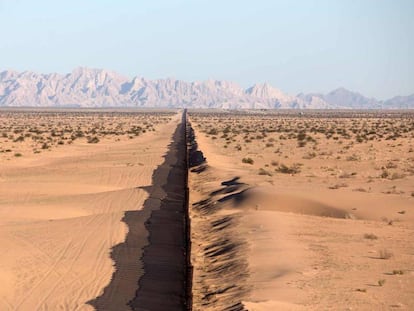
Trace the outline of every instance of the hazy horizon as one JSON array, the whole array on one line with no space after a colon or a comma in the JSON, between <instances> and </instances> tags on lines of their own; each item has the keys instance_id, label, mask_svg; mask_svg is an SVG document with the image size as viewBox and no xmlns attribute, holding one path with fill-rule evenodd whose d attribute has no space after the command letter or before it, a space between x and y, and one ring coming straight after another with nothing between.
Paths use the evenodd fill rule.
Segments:
<instances>
[{"instance_id":1,"label":"hazy horizon","mask_svg":"<svg viewBox=\"0 0 414 311\"><path fill-rule=\"evenodd\" d=\"M196 81L212 79L233 81L245 88L254 84L266 82L292 95L300 93L326 93L341 87L381 100L400 95L414 94L414 43L411 38L414 33L414 2L406 0L393 1L371 0L355 3L347 1L276 1L264 0L254 3L243 1L210 1L160 0L149 3L138 3L126 0L115 3L107 1L75 1L59 3L48 0L36 1L21 0L13 2L0 1L0 25L7 30L3 34L3 53L0 63L1 70L12 69L20 71L29 70L44 73L68 73L78 66L111 70L129 77L140 76L150 79L173 77L184 81Z\"/></svg>"}]
</instances>

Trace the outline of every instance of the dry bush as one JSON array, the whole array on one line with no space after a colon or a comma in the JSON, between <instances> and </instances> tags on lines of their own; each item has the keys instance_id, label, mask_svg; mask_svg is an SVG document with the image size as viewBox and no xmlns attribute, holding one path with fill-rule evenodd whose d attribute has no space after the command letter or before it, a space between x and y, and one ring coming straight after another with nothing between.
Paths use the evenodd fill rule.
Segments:
<instances>
[{"instance_id":1,"label":"dry bush","mask_svg":"<svg viewBox=\"0 0 414 311\"><path fill-rule=\"evenodd\" d=\"M385 279L382 279L378 280L378 286L382 286L381 287L385 284L386 280Z\"/></svg>"},{"instance_id":2,"label":"dry bush","mask_svg":"<svg viewBox=\"0 0 414 311\"><path fill-rule=\"evenodd\" d=\"M394 172L389 178L390 180L401 179L405 177L405 175L401 173Z\"/></svg>"},{"instance_id":3,"label":"dry bush","mask_svg":"<svg viewBox=\"0 0 414 311\"><path fill-rule=\"evenodd\" d=\"M260 168L258 174L259 175L273 176L272 175L272 173L262 168Z\"/></svg>"},{"instance_id":4,"label":"dry bush","mask_svg":"<svg viewBox=\"0 0 414 311\"><path fill-rule=\"evenodd\" d=\"M252 158L248 157L242 159L242 163L248 164L252 164L250 165L254 164L254 160Z\"/></svg>"},{"instance_id":5,"label":"dry bush","mask_svg":"<svg viewBox=\"0 0 414 311\"><path fill-rule=\"evenodd\" d=\"M392 273L394 275L403 275L404 273L404 271L402 270L393 270Z\"/></svg>"},{"instance_id":6,"label":"dry bush","mask_svg":"<svg viewBox=\"0 0 414 311\"><path fill-rule=\"evenodd\" d=\"M95 144L100 142L98 141L100 141L98 137L94 136L95 137L87 137L87 142L91 144Z\"/></svg>"},{"instance_id":7,"label":"dry bush","mask_svg":"<svg viewBox=\"0 0 414 311\"><path fill-rule=\"evenodd\" d=\"M344 183L339 183L328 187L329 189L336 190L336 189L348 187L348 184Z\"/></svg>"},{"instance_id":8,"label":"dry bush","mask_svg":"<svg viewBox=\"0 0 414 311\"><path fill-rule=\"evenodd\" d=\"M388 251L390 250L385 249L381 249L379 252L379 258L381 259L385 259L383 260L389 259L394 256L393 255L392 252Z\"/></svg>"},{"instance_id":9,"label":"dry bush","mask_svg":"<svg viewBox=\"0 0 414 311\"><path fill-rule=\"evenodd\" d=\"M379 238L374 234L370 233L366 233L365 235L364 233L364 238L366 239L375 240Z\"/></svg>"},{"instance_id":10,"label":"dry bush","mask_svg":"<svg viewBox=\"0 0 414 311\"><path fill-rule=\"evenodd\" d=\"M284 164L280 164L275 170L277 172L285 174L296 174L300 173L301 169L300 170L301 165L297 163L292 164L294 165L288 166Z\"/></svg>"}]
</instances>

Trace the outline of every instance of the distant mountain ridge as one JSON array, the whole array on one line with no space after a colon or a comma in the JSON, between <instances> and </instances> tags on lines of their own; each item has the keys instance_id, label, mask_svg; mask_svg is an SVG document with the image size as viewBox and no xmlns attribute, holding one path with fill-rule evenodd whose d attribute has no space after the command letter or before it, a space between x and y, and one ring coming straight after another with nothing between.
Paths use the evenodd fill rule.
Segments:
<instances>
[{"instance_id":1,"label":"distant mountain ridge","mask_svg":"<svg viewBox=\"0 0 414 311\"><path fill-rule=\"evenodd\" d=\"M172 79L148 80L144 78L136 77L130 79L112 71L79 67L67 75L55 74L40 74L28 71L21 72L13 71L6 71L0 72L0 107L151 107L171 107L241 109L349 109L401 109L414 108L414 94L410 96L398 96L385 101L379 101L345 89L339 88L327 94L301 94L293 96L284 93L280 90L267 84L256 84L245 90L234 82L210 80L201 82L188 82Z\"/></svg>"}]
</instances>

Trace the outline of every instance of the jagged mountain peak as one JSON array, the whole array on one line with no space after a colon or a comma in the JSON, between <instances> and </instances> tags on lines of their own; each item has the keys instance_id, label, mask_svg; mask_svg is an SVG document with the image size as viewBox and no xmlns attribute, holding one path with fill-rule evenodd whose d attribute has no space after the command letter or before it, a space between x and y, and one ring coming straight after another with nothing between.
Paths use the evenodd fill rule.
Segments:
<instances>
[{"instance_id":1,"label":"jagged mountain peak","mask_svg":"<svg viewBox=\"0 0 414 311\"><path fill-rule=\"evenodd\" d=\"M287 96L280 90L274 87L273 87L266 82L262 84L255 84L246 90L246 93L260 98L282 98Z\"/></svg>"},{"instance_id":2,"label":"jagged mountain peak","mask_svg":"<svg viewBox=\"0 0 414 311\"><path fill-rule=\"evenodd\" d=\"M343 87L339 87L335 89L328 93L336 94L334 93L355 93L357 92L353 92Z\"/></svg>"},{"instance_id":3,"label":"jagged mountain peak","mask_svg":"<svg viewBox=\"0 0 414 311\"><path fill-rule=\"evenodd\" d=\"M236 83L229 81L212 80L188 82L172 78L150 80L140 77L129 78L109 70L84 67L77 67L70 73L63 75L55 73L41 74L29 71L21 72L7 70L0 72L0 106L60 106L101 107L172 107L217 108L235 109L252 108L268 109L279 108L311 108L315 109L342 108L414 108L413 96L409 97L396 97L385 102L381 102L341 87L325 95L315 93L292 96L286 94L267 83L256 84L245 90Z\"/></svg>"},{"instance_id":4,"label":"jagged mountain peak","mask_svg":"<svg viewBox=\"0 0 414 311\"><path fill-rule=\"evenodd\" d=\"M71 77L87 77L85 78L99 77L103 78L106 77L111 79L120 80L118 79L128 80L128 78L114 71L103 69L84 67L77 67L68 75L66 76Z\"/></svg>"},{"instance_id":5,"label":"jagged mountain peak","mask_svg":"<svg viewBox=\"0 0 414 311\"><path fill-rule=\"evenodd\" d=\"M366 97L359 93L348 90L342 87L340 87L321 97L326 101L331 104L336 108L347 108L345 107L354 108L379 108L379 102L375 99Z\"/></svg>"}]
</instances>

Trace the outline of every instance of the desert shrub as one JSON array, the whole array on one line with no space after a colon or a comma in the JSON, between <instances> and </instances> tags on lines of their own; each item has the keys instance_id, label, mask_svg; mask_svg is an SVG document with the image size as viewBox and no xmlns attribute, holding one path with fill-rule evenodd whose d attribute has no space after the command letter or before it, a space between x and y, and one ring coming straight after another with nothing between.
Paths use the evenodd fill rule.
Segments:
<instances>
[{"instance_id":1,"label":"desert shrub","mask_svg":"<svg viewBox=\"0 0 414 311\"><path fill-rule=\"evenodd\" d=\"M391 252L386 249L383 249L379 251L379 258L382 259L389 259L394 255Z\"/></svg>"},{"instance_id":2,"label":"desert shrub","mask_svg":"<svg viewBox=\"0 0 414 311\"><path fill-rule=\"evenodd\" d=\"M356 161L360 160L360 157L354 154L354 155L349 156L345 159L348 161Z\"/></svg>"},{"instance_id":3,"label":"desert shrub","mask_svg":"<svg viewBox=\"0 0 414 311\"><path fill-rule=\"evenodd\" d=\"M394 163L390 161L391 162L389 162L384 166L388 169L395 168L397 168L397 164Z\"/></svg>"},{"instance_id":4,"label":"desert shrub","mask_svg":"<svg viewBox=\"0 0 414 311\"><path fill-rule=\"evenodd\" d=\"M305 140L301 140L299 141L298 142L298 147L302 147L306 146L306 141Z\"/></svg>"},{"instance_id":5,"label":"desert shrub","mask_svg":"<svg viewBox=\"0 0 414 311\"><path fill-rule=\"evenodd\" d=\"M98 143L100 141L98 137L94 136L95 137L88 137L87 140L88 143Z\"/></svg>"},{"instance_id":6,"label":"desert shrub","mask_svg":"<svg viewBox=\"0 0 414 311\"><path fill-rule=\"evenodd\" d=\"M282 164L274 170L277 172L285 174L296 174L300 172L300 165L296 163L291 166L288 166L284 164Z\"/></svg>"},{"instance_id":7,"label":"desert shrub","mask_svg":"<svg viewBox=\"0 0 414 311\"><path fill-rule=\"evenodd\" d=\"M252 158L248 157L247 158L243 158L242 161L242 163L248 164L252 164L250 165L254 164L254 160Z\"/></svg>"},{"instance_id":8,"label":"desert shrub","mask_svg":"<svg viewBox=\"0 0 414 311\"><path fill-rule=\"evenodd\" d=\"M348 184L344 183L339 183L328 187L329 189L336 190L336 189L348 187Z\"/></svg>"},{"instance_id":9,"label":"desert shrub","mask_svg":"<svg viewBox=\"0 0 414 311\"><path fill-rule=\"evenodd\" d=\"M366 239L375 240L379 238L374 234L370 233L366 233L365 235L364 233L364 238Z\"/></svg>"},{"instance_id":10,"label":"desert shrub","mask_svg":"<svg viewBox=\"0 0 414 311\"><path fill-rule=\"evenodd\" d=\"M361 187L353 189L353 191L360 192L366 192L368 191L364 188Z\"/></svg>"},{"instance_id":11,"label":"desert shrub","mask_svg":"<svg viewBox=\"0 0 414 311\"><path fill-rule=\"evenodd\" d=\"M405 177L405 175L400 173L395 172L388 178L392 180L398 179L401 179Z\"/></svg>"},{"instance_id":12,"label":"desert shrub","mask_svg":"<svg viewBox=\"0 0 414 311\"><path fill-rule=\"evenodd\" d=\"M300 141L305 140L306 136L306 133L304 132L300 132L297 136L297 140Z\"/></svg>"},{"instance_id":13,"label":"desert shrub","mask_svg":"<svg viewBox=\"0 0 414 311\"><path fill-rule=\"evenodd\" d=\"M23 142L24 140L24 136L20 135L22 136L20 136L15 139L14 138L14 142Z\"/></svg>"},{"instance_id":14,"label":"desert shrub","mask_svg":"<svg viewBox=\"0 0 414 311\"><path fill-rule=\"evenodd\" d=\"M365 293L368 291L364 288L357 288L356 291Z\"/></svg>"},{"instance_id":15,"label":"desert shrub","mask_svg":"<svg viewBox=\"0 0 414 311\"><path fill-rule=\"evenodd\" d=\"M350 178L358 174L355 172L350 173L344 172L338 176L340 177L338 178Z\"/></svg>"},{"instance_id":16,"label":"desert shrub","mask_svg":"<svg viewBox=\"0 0 414 311\"><path fill-rule=\"evenodd\" d=\"M312 159L316 157L316 153L314 152L310 152L308 153L301 158L305 159Z\"/></svg>"},{"instance_id":17,"label":"desert shrub","mask_svg":"<svg viewBox=\"0 0 414 311\"><path fill-rule=\"evenodd\" d=\"M84 137L84 133L82 131L78 130L75 134L75 137L79 138Z\"/></svg>"},{"instance_id":18,"label":"desert shrub","mask_svg":"<svg viewBox=\"0 0 414 311\"><path fill-rule=\"evenodd\" d=\"M404 273L404 271L402 270L393 270L392 273L394 275L403 275Z\"/></svg>"},{"instance_id":19,"label":"desert shrub","mask_svg":"<svg viewBox=\"0 0 414 311\"><path fill-rule=\"evenodd\" d=\"M380 176L382 178L388 178L389 177L389 173L388 170L384 169L383 170Z\"/></svg>"},{"instance_id":20,"label":"desert shrub","mask_svg":"<svg viewBox=\"0 0 414 311\"><path fill-rule=\"evenodd\" d=\"M379 281L378 279L378 284L379 286L383 286L385 284L386 280L384 279L380 279Z\"/></svg>"},{"instance_id":21,"label":"desert shrub","mask_svg":"<svg viewBox=\"0 0 414 311\"><path fill-rule=\"evenodd\" d=\"M362 143L364 141L364 137L362 137L358 135L357 137L356 135L356 140L358 143Z\"/></svg>"},{"instance_id":22,"label":"desert shrub","mask_svg":"<svg viewBox=\"0 0 414 311\"><path fill-rule=\"evenodd\" d=\"M260 168L258 174L258 175L262 175L271 176L273 175L268 171L262 168Z\"/></svg>"}]
</instances>

